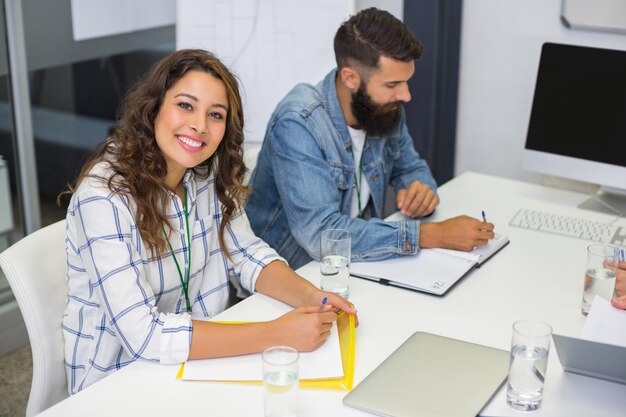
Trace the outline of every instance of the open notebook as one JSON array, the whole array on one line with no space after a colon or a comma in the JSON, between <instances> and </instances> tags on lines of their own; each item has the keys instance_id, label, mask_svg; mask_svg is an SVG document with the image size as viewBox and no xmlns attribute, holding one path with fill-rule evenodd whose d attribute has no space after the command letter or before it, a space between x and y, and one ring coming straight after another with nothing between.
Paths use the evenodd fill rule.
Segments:
<instances>
[{"instance_id":1,"label":"open notebook","mask_svg":"<svg viewBox=\"0 0 626 417\"><path fill-rule=\"evenodd\" d=\"M412 290L441 295L445 294L453 285L473 269L479 267L510 242L507 236L496 234L489 244L475 249L471 252L466 252L443 249L423 249L415 256L402 257L376 262L370 262L350 263L350 274L355 277L376 281L384 285L396 286Z\"/></svg>"}]
</instances>

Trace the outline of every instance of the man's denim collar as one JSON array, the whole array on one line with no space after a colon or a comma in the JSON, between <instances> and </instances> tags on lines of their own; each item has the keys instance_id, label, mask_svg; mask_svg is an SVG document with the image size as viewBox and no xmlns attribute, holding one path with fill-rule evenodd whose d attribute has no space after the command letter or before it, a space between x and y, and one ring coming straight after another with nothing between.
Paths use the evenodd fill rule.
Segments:
<instances>
[{"instance_id":1,"label":"man's denim collar","mask_svg":"<svg viewBox=\"0 0 626 417\"><path fill-rule=\"evenodd\" d=\"M331 119L333 124L342 137L344 148L347 149L351 146L351 138L348 129L338 97L335 82L337 74L337 69L332 69L318 85L317 87L321 92L322 98L324 102L323 104L327 111Z\"/></svg>"}]
</instances>

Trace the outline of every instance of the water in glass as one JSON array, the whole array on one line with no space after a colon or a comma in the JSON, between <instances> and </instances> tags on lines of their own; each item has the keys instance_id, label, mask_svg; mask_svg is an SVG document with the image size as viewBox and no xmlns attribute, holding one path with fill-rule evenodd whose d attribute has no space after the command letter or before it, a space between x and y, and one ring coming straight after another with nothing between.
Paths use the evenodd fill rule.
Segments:
<instances>
[{"instance_id":1,"label":"water in glass","mask_svg":"<svg viewBox=\"0 0 626 417\"><path fill-rule=\"evenodd\" d=\"M332 255L333 256L325 256L322 260L321 267L321 288L326 291L334 292L346 298L348 297L349 287L349 261L348 257Z\"/></svg>"},{"instance_id":2,"label":"water in glass","mask_svg":"<svg viewBox=\"0 0 626 417\"><path fill-rule=\"evenodd\" d=\"M613 270L605 268L589 268L586 272L584 280L584 288L581 309L583 315L587 316L594 299L596 295L597 295L607 300L611 300L614 291L616 274Z\"/></svg>"},{"instance_id":3,"label":"water in glass","mask_svg":"<svg viewBox=\"0 0 626 417\"><path fill-rule=\"evenodd\" d=\"M507 388L507 403L512 407L519 410L530 411L535 410L539 407L541 403L547 366L548 350L539 347L531 348L521 345L514 345L511 351L510 365Z\"/></svg>"},{"instance_id":4,"label":"water in glass","mask_svg":"<svg viewBox=\"0 0 626 417\"><path fill-rule=\"evenodd\" d=\"M291 372L270 372L265 374L263 380L264 384L264 397L265 417L293 417L297 416L298 400L298 374Z\"/></svg>"}]
</instances>

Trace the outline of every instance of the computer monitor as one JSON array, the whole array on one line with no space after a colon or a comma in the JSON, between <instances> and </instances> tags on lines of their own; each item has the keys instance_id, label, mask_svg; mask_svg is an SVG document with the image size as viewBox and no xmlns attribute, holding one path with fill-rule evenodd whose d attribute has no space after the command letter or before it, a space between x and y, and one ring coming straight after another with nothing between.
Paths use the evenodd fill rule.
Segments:
<instances>
[{"instance_id":1,"label":"computer monitor","mask_svg":"<svg viewBox=\"0 0 626 417\"><path fill-rule=\"evenodd\" d=\"M523 168L546 174L602 185L597 196L584 203L579 207L606 212L626 214L626 51L615 50L551 43L545 43L542 48L527 136L523 157Z\"/></svg>"}]
</instances>

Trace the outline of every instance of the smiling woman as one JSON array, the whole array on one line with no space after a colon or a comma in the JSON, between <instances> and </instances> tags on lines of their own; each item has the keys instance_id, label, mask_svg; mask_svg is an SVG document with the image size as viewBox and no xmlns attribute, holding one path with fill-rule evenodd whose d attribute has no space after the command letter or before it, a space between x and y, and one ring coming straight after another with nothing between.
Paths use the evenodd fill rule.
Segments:
<instances>
[{"instance_id":1,"label":"smiling woman","mask_svg":"<svg viewBox=\"0 0 626 417\"><path fill-rule=\"evenodd\" d=\"M252 232L242 205L248 188L242 183L246 170L243 160L243 116L237 81L227 68L211 54L202 50L182 50L165 57L130 91L120 110L118 128L98 149L83 169L74 187L67 192L72 195L67 214L68 301L63 320L66 365L69 391L75 393L135 360L141 359L170 364L193 359L254 353L275 345L290 345L302 351L317 349L326 339L338 308L352 314L355 309L342 297L322 291L294 273L270 247ZM259 291L298 308L271 322L241 325L227 325L205 322L228 307L230 270L235 271L242 287L250 292ZM329 302L324 309L318 307L325 296Z\"/></svg>"},{"instance_id":2,"label":"smiling woman","mask_svg":"<svg viewBox=\"0 0 626 417\"><path fill-rule=\"evenodd\" d=\"M241 181L246 172L242 154L243 132L243 112L237 81L228 68L210 53L202 50L184 50L173 53L159 61L146 76L138 82L123 101L119 113L119 127L114 134L96 149L91 159L83 168L76 183L77 187L96 165L106 162L113 170L106 180L111 191L117 185L118 192L125 187L136 202L139 230L151 249L166 250L167 244L162 231L167 222L163 210L167 203L169 190L182 198L182 179L185 169L194 168L199 174L217 160L216 168L221 174L216 180L218 197L224 208L225 225L241 202L247 190ZM193 152L196 148L189 144L199 141L211 146L201 146L202 152ZM222 225L220 231L220 244L224 231Z\"/></svg>"}]
</instances>

